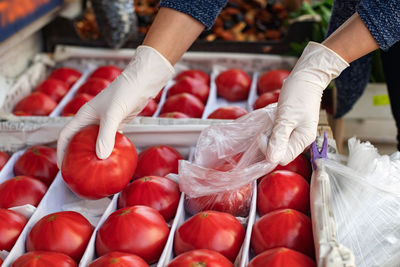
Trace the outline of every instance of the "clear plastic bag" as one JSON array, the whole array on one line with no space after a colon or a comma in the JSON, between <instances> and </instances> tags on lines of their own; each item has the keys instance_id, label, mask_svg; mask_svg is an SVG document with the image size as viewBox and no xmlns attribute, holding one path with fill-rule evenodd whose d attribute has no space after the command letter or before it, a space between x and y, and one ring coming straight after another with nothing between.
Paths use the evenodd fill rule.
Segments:
<instances>
[{"instance_id":1,"label":"clear plastic bag","mask_svg":"<svg viewBox=\"0 0 400 267\"><path fill-rule=\"evenodd\" d=\"M187 195L186 207L189 212L194 213L207 209L227 211L236 216L247 216L249 205L250 205L253 181L273 170L277 166L266 161L264 153L268 139L271 133L275 115L276 105L271 105L265 108L254 111L230 123L214 124L202 131L198 140L193 162L185 161L180 161L179 168L179 183L181 191Z\"/></svg>"},{"instance_id":2,"label":"clear plastic bag","mask_svg":"<svg viewBox=\"0 0 400 267\"><path fill-rule=\"evenodd\" d=\"M350 249L354 254L356 266L375 267L373 266L388 267L400 266L400 161L399 152L390 157L386 155L381 156L370 143L362 143L354 138L349 140L349 157L345 163L327 159L317 160L318 168L325 171L329 175L330 192L322 192L322 194L330 194L330 202L326 209L330 207L335 221L337 240L340 244Z\"/></svg>"}]
</instances>

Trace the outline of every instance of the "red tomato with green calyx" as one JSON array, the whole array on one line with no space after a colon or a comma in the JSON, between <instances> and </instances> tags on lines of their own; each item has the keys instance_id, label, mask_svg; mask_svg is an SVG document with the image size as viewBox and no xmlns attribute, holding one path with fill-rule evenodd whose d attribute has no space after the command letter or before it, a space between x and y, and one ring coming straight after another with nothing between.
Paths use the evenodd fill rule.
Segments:
<instances>
[{"instance_id":1,"label":"red tomato with green calyx","mask_svg":"<svg viewBox=\"0 0 400 267\"><path fill-rule=\"evenodd\" d=\"M83 105L90 101L93 97L94 96L84 93L76 96L67 103L64 107L61 113L61 116L74 116L79 110Z\"/></svg>"},{"instance_id":2,"label":"red tomato with green calyx","mask_svg":"<svg viewBox=\"0 0 400 267\"><path fill-rule=\"evenodd\" d=\"M178 164L179 160L183 159L182 155L175 149L169 146L163 145L153 146L146 149L141 152L138 157L138 162L135 174L135 178L138 178L146 176L165 176L170 173L178 173Z\"/></svg>"},{"instance_id":3,"label":"red tomato with green calyx","mask_svg":"<svg viewBox=\"0 0 400 267\"><path fill-rule=\"evenodd\" d=\"M147 104L143 109L138 115L139 116L151 117L156 112L158 105L156 101L154 99L150 99Z\"/></svg>"},{"instance_id":4,"label":"red tomato with green calyx","mask_svg":"<svg viewBox=\"0 0 400 267\"><path fill-rule=\"evenodd\" d=\"M63 211L46 215L37 222L30 231L26 240L26 251L48 251L64 253L78 262L81 258L87 246L94 228L87 219L79 213L72 211Z\"/></svg>"},{"instance_id":5,"label":"red tomato with green calyx","mask_svg":"<svg viewBox=\"0 0 400 267\"><path fill-rule=\"evenodd\" d=\"M175 254L178 255L191 250L200 249L208 249L216 251L220 253L231 261L234 262L238 254L244 239L245 231L243 227L235 217L230 214L216 211L204 211L193 216L182 224L177 230L175 234L174 245Z\"/></svg>"},{"instance_id":6,"label":"red tomato with green calyx","mask_svg":"<svg viewBox=\"0 0 400 267\"><path fill-rule=\"evenodd\" d=\"M281 90L274 90L276 91L266 92L264 93L259 96L255 102L254 101L253 108L254 110L262 108L267 106L273 103L277 103L279 99L280 91Z\"/></svg>"},{"instance_id":7,"label":"red tomato with green calyx","mask_svg":"<svg viewBox=\"0 0 400 267\"><path fill-rule=\"evenodd\" d=\"M5 153L7 152L1 151L0 152L0 171L8 161L10 157L9 154Z\"/></svg>"},{"instance_id":8,"label":"red tomato with green calyx","mask_svg":"<svg viewBox=\"0 0 400 267\"><path fill-rule=\"evenodd\" d=\"M312 170L310 161L302 154L300 154L300 155L293 160L293 161L288 164L284 166L280 165L279 165L273 170L286 170L295 172L299 174L305 179L309 182L310 182L312 173Z\"/></svg>"},{"instance_id":9,"label":"red tomato with green calyx","mask_svg":"<svg viewBox=\"0 0 400 267\"><path fill-rule=\"evenodd\" d=\"M303 254L293 250L286 248L277 248L266 251L258 255L250 261L248 267L281 267L285 266L290 267L316 267L315 262L309 257Z\"/></svg>"},{"instance_id":10,"label":"red tomato with green calyx","mask_svg":"<svg viewBox=\"0 0 400 267\"><path fill-rule=\"evenodd\" d=\"M247 73L242 70L238 69L230 69L223 72L218 75L215 82L216 82L218 96L222 97L229 101L237 101L246 100L248 96L250 90L251 82L251 78Z\"/></svg>"},{"instance_id":11,"label":"red tomato with green calyx","mask_svg":"<svg viewBox=\"0 0 400 267\"><path fill-rule=\"evenodd\" d=\"M14 174L17 176L22 176L20 175L29 176L35 178L43 182L48 186L52 183L58 172L57 162L56 164L57 156L56 149L46 146L32 146L27 149L16 162L14 166Z\"/></svg>"},{"instance_id":12,"label":"red tomato with green calyx","mask_svg":"<svg viewBox=\"0 0 400 267\"><path fill-rule=\"evenodd\" d=\"M18 102L13 111L14 114L25 113L35 116L46 116L50 114L54 109L57 105L57 102L55 101L49 96L43 93L39 92L33 92L33 93L24 98Z\"/></svg>"},{"instance_id":13,"label":"red tomato with green calyx","mask_svg":"<svg viewBox=\"0 0 400 267\"><path fill-rule=\"evenodd\" d=\"M213 267L232 267L234 266L231 261L218 252L206 249L197 249L199 250L194 250L186 252L178 256L171 261L166 267L203 267L201 266L208 267L206 266Z\"/></svg>"},{"instance_id":14,"label":"red tomato with green calyx","mask_svg":"<svg viewBox=\"0 0 400 267\"><path fill-rule=\"evenodd\" d=\"M0 208L9 208L29 204L37 207L46 192L48 188L44 183L37 179L31 177L25 176L17 176L0 184Z\"/></svg>"},{"instance_id":15,"label":"red tomato with green calyx","mask_svg":"<svg viewBox=\"0 0 400 267\"><path fill-rule=\"evenodd\" d=\"M29 252L22 255L13 263L12 267L78 267L77 263L69 256L62 253L45 251L32 251L34 252Z\"/></svg>"},{"instance_id":16,"label":"red tomato with green calyx","mask_svg":"<svg viewBox=\"0 0 400 267\"><path fill-rule=\"evenodd\" d=\"M60 80L49 78L41 83L35 90L36 92L40 92L45 94L51 97L54 101L59 102L65 95L69 90L69 89L68 85L64 82Z\"/></svg>"},{"instance_id":17,"label":"red tomato with green calyx","mask_svg":"<svg viewBox=\"0 0 400 267\"><path fill-rule=\"evenodd\" d=\"M314 245L311 220L307 216L302 213L292 209L281 209L269 213L260 218L254 225L253 227L251 239L251 246L257 255L269 249L280 247L286 247L300 252L314 258Z\"/></svg>"},{"instance_id":18,"label":"red tomato with green calyx","mask_svg":"<svg viewBox=\"0 0 400 267\"><path fill-rule=\"evenodd\" d=\"M22 215L14 211L6 209L0 209L0 251L3 250L10 252L28 220Z\"/></svg>"},{"instance_id":19,"label":"red tomato with green calyx","mask_svg":"<svg viewBox=\"0 0 400 267\"><path fill-rule=\"evenodd\" d=\"M166 100L163 106L161 111L162 113L175 112L180 112L185 114L192 118L201 118L204 111L204 105L200 99L193 95L186 93L180 93L182 94L177 94L170 97Z\"/></svg>"},{"instance_id":20,"label":"red tomato with green calyx","mask_svg":"<svg viewBox=\"0 0 400 267\"><path fill-rule=\"evenodd\" d=\"M291 71L285 70L272 70L262 74L257 83L257 91L259 95L260 95L266 92L270 92L282 88L284 80L289 76L290 72Z\"/></svg>"},{"instance_id":21,"label":"red tomato with green calyx","mask_svg":"<svg viewBox=\"0 0 400 267\"><path fill-rule=\"evenodd\" d=\"M310 209L310 187L306 180L300 175L294 172L281 170L279 171L275 171L264 176L258 186L257 201L257 208L258 212L261 216L275 210L288 208L296 210L306 214Z\"/></svg>"},{"instance_id":22,"label":"red tomato with green calyx","mask_svg":"<svg viewBox=\"0 0 400 267\"><path fill-rule=\"evenodd\" d=\"M99 129L98 125L91 125L84 128L74 135L67 146L61 169L63 179L71 190L80 197L91 199L97 199L109 196L119 192L128 185L135 171L137 162L137 155L136 148L130 140L119 132L116 133L114 149L109 157L103 160L98 158L96 154L96 141Z\"/></svg>"},{"instance_id":23,"label":"red tomato with green calyx","mask_svg":"<svg viewBox=\"0 0 400 267\"><path fill-rule=\"evenodd\" d=\"M105 65L107 66L101 66L96 69L90 76L89 78L102 78L110 81L111 82L112 81L122 73L122 70L119 68L115 66L109 65Z\"/></svg>"},{"instance_id":24,"label":"red tomato with green calyx","mask_svg":"<svg viewBox=\"0 0 400 267\"><path fill-rule=\"evenodd\" d=\"M167 95L167 97L170 97L177 94L184 93L188 93L193 95L200 99L204 104L207 103L208 98L210 89L207 83L206 85L203 81L199 80L189 77L184 77L180 79L176 81L176 82L173 86L169 88Z\"/></svg>"},{"instance_id":25,"label":"red tomato with green calyx","mask_svg":"<svg viewBox=\"0 0 400 267\"><path fill-rule=\"evenodd\" d=\"M157 210L164 218L167 222L174 218L179 203L180 193L178 184L170 179L158 176L146 176L132 182L120 194L117 207L122 208L138 205L142 205L151 207Z\"/></svg>"},{"instance_id":26,"label":"red tomato with green calyx","mask_svg":"<svg viewBox=\"0 0 400 267\"><path fill-rule=\"evenodd\" d=\"M237 106L223 106L225 107L221 107L212 112L208 117L208 119L227 119L234 120L248 113L247 110L241 107Z\"/></svg>"},{"instance_id":27,"label":"red tomato with green calyx","mask_svg":"<svg viewBox=\"0 0 400 267\"><path fill-rule=\"evenodd\" d=\"M110 215L99 229L96 238L96 249L97 255L101 256L110 252L117 251L135 254L143 259L149 264L156 262L159 258L162 252L168 238L169 230L168 226L161 214L151 207L141 206L133 206L126 208L120 209L114 212Z\"/></svg>"},{"instance_id":28,"label":"red tomato with green calyx","mask_svg":"<svg viewBox=\"0 0 400 267\"><path fill-rule=\"evenodd\" d=\"M50 78L58 79L59 80L63 81L67 84L70 89L74 83L80 78L82 74L78 71L74 69L70 68L60 68L53 71L52 72L49 77Z\"/></svg>"},{"instance_id":29,"label":"red tomato with green calyx","mask_svg":"<svg viewBox=\"0 0 400 267\"><path fill-rule=\"evenodd\" d=\"M122 267L149 267L149 265L141 258L140 257L133 254L118 252L111 252L102 256L91 263L90 263L89 267L117 267L115 266Z\"/></svg>"},{"instance_id":30,"label":"red tomato with green calyx","mask_svg":"<svg viewBox=\"0 0 400 267\"><path fill-rule=\"evenodd\" d=\"M208 74L200 70L192 69L194 70L189 70L183 71L176 76L174 80L178 81L179 80L185 77L188 77L193 78L199 80L208 85L209 85L210 82L210 78Z\"/></svg>"},{"instance_id":31,"label":"red tomato with green calyx","mask_svg":"<svg viewBox=\"0 0 400 267\"><path fill-rule=\"evenodd\" d=\"M108 80L101 78L90 78L82 85L81 85L76 94L76 95L83 94L88 94L94 96L95 96L108 86L111 82Z\"/></svg>"},{"instance_id":32,"label":"red tomato with green calyx","mask_svg":"<svg viewBox=\"0 0 400 267\"><path fill-rule=\"evenodd\" d=\"M159 115L159 117L166 118L190 118L189 116L183 113L179 112L166 112L168 113L163 113Z\"/></svg>"}]
</instances>

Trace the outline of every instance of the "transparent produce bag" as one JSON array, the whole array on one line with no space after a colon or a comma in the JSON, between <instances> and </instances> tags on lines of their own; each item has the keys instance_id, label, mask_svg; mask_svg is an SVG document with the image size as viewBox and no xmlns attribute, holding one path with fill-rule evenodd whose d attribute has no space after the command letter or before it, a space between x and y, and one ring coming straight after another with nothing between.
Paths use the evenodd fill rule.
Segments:
<instances>
[{"instance_id":1,"label":"transparent produce bag","mask_svg":"<svg viewBox=\"0 0 400 267\"><path fill-rule=\"evenodd\" d=\"M236 216L247 217L251 200L253 181L273 170L277 165L266 161L264 153L266 149L266 145L271 132L274 120L276 105L272 105L265 108L254 111L232 122L212 125L202 131L197 143L193 161L179 161L179 183L181 191L186 195L185 204L186 210L193 214L203 210L215 210L228 212Z\"/></svg>"},{"instance_id":2,"label":"transparent produce bag","mask_svg":"<svg viewBox=\"0 0 400 267\"><path fill-rule=\"evenodd\" d=\"M323 159L317 160L318 171L322 173L315 179L321 179L327 174L329 178L330 190L321 190L321 197L313 197L312 191L312 198L316 199L327 196L330 200L325 209L332 209L326 215L333 215L337 239L338 243L353 252L356 266L361 267L385 266L389 267L400 266L400 153L397 152L391 156L385 155L381 156L369 142L363 143L353 137L349 142L349 158ZM319 263L324 262L321 251ZM333 266L325 263L323 266Z\"/></svg>"}]
</instances>

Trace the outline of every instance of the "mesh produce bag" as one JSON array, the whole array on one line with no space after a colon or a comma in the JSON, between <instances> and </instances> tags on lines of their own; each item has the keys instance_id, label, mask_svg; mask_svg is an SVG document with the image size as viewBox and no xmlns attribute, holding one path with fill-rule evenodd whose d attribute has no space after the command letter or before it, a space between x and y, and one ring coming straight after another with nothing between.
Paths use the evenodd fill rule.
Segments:
<instances>
[{"instance_id":1,"label":"mesh produce bag","mask_svg":"<svg viewBox=\"0 0 400 267\"><path fill-rule=\"evenodd\" d=\"M254 111L232 122L212 125L202 131L198 140L193 162L185 161L180 161L179 168L179 183L181 191L187 195L186 207L190 212L195 213L201 210L211 209L218 210L227 210L236 216L246 216L251 199L252 185L253 181L273 170L277 165L266 161L264 154L267 142L272 130L276 105L271 105L265 108ZM198 201L189 201L188 199L196 200Z\"/></svg>"},{"instance_id":2,"label":"mesh produce bag","mask_svg":"<svg viewBox=\"0 0 400 267\"><path fill-rule=\"evenodd\" d=\"M400 266L400 156L398 152L390 156L381 156L370 143L362 143L354 138L349 140L349 155L347 159L340 158L336 160L324 159L317 160L318 169L323 170L317 179L323 179L323 175L329 175L329 190L320 190L319 197L312 196L313 199L323 199L326 195L330 200L328 205L324 207L326 215L333 215L336 233L332 236L336 238L339 244L351 250L354 255L356 266L363 267L385 266L389 267ZM313 214L313 219L318 219L317 214ZM326 230L330 227L326 225L321 227ZM320 257L324 257L323 253L319 253ZM335 266L328 264L323 266ZM320 259L319 263L324 261Z\"/></svg>"}]
</instances>

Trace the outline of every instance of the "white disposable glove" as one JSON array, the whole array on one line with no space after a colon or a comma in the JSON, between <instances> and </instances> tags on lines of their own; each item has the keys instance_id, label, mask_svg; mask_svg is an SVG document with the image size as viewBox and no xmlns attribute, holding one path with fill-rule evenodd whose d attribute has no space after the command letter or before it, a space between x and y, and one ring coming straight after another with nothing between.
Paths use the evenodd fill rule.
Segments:
<instances>
[{"instance_id":1,"label":"white disposable glove","mask_svg":"<svg viewBox=\"0 0 400 267\"><path fill-rule=\"evenodd\" d=\"M304 50L302 54L288 78L284 81L279 98L275 122L266 151L266 157L268 161L285 165L289 163L296 157L309 145L315 140L316 136L319 117L320 104L323 91L328 85L332 79L336 78L343 70L349 66L347 62L332 50L319 43L310 42Z\"/></svg>"},{"instance_id":2,"label":"white disposable glove","mask_svg":"<svg viewBox=\"0 0 400 267\"><path fill-rule=\"evenodd\" d=\"M96 154L101 159L106 159L111 153L114 147L116 132L124 127L124 125L139 113L146 105L148 101L156 96L164 85L174 75L174 67L160 53L151 47L147 46L139 46L136 51L135 56L120 75L105 89L82 107L69 123L63 128L59 135L57 147L57 164L60 169L66 147L69 141L74 134L85 126L92 124L99 124L100 128L96 144Z\"/></svg>"}]
</instances>

